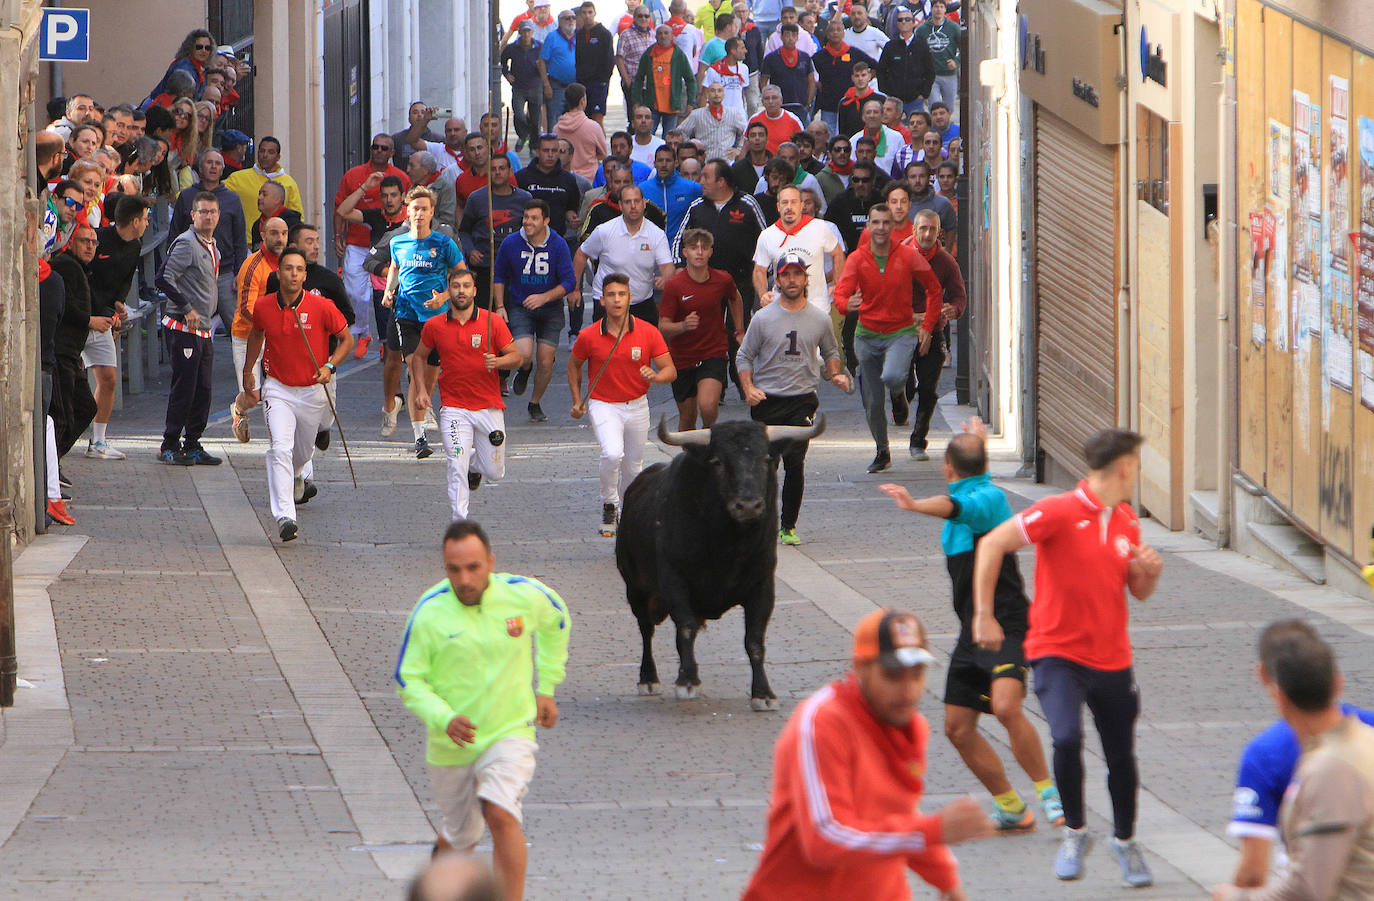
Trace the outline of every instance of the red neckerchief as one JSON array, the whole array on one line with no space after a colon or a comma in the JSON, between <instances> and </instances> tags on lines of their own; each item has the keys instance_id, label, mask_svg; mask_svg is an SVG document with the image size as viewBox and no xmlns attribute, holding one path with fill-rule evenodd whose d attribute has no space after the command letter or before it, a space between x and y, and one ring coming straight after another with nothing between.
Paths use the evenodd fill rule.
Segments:
<instances>
[{"instance_id":1,"label":"red neckerchief","mask_svg":"<svg viewBox=\"0 0 1374 901\"><path fill-rule=\"evenodd\" d=\"M834 59L838 61L851 50L850 46L846 43L842 41L839 49L837 50L831 47L828 43L824 45L824 49L831 54Z\"/></svg>"},{"instance_id":2,"label":"red neckerchief","mask_svg":"<svg viewBox=\"0 0 1374 901\"><path fill-rule=\"evenodd\" d=\"M608 196L603 198L601 202L605 204L614 210L619 212L621 208L619 203L613 200Z\"/></svg>"},{"instance_id":3,"label":"red neckerchief","mask_svg":"<svg viewBox=\"0 0 1374 901\"><path fill-rule=\"evenodd\" d=\"M829 163L830 170L836 174L842 176L851 176L855 163L851 160L848 164L841 166L831 160Z\"/></svg>"},{"instance_id":4,"label":"red neckerchief","mask_svg":"<svg viewBox=\"0 0 1374 901\"><path fill-rule=\"evenodd\" d=\"M857 94L855 87L850 87L842 97L841 105L852 103L857 106L861 106L862 102L866 100L876 92L870 87L867 93L861 96Z\"/></svg>"},{"instance_id":5,"label":"red neckerchief","mask_svg":"<svg viewBox=\"0 0 1374 901\"><path fill-rule=\"evenodd\" d=\"M914 233L903 242L915 248L927 261L933 259L940 246L938 241L928 250L921 248L919 244L915 241L915 237Z\"/></svg>"},{"instance_id":6,"label":"red neckerchief","mask_svg":"<svg viewBox=\"0 0 1374 901\"><path fill-rule=\"evenodd\" d=\"M798 65L799 51L795 47L789 50L785 47L780 47L778 51L784 64L789 68L794 68Z\"/></svg>"},{"instance_id":7,"label":"red neckerchief","mask_svg":"<svg viewBox=\"0 0 1374 901\"><path fill-rule=\"evenodd\" d=\"M428 180L422 184L427 187L435 182L438 178L440 173L437 171L432 173Z\"/></svg>"},{"instance_id":8,"label":"red neckerchief","mask_svg":"<svg viewBox=\"0 0 1374 901\"><path fill-rule=\"evenodd\" d=\"M682 31L687 25L686 21L675 16L668 19L665 24L668 24L671 28L675 38L681 35Z\"/></svg>"},{"instance_id":9,"label":"red neckerchief","mask_svg":"<svg viewBox=\"0 0 1374 901\"><path fill-rule=\"evenodd\" d=\"M723 76L733 76L737 78L741 77L737 62L732 69L726 64L728 57L713 64L710 68L714 70Z\"/></svg>"},{"instance_id":10,"label":"red neckerchief","mask_svg":"<svg viewBox=\"0 0 1374 901\"><path fill-rule=\"evenodd\" d=\"M39 281L41 282L46 280L52 272L49 264L45 259L40 258L38 262L39 264Z\"/></svg>"},{"instance_id":11,"label":"red neckerchief","mask_svg":"<svg viewBox=\"0 0 1374 901\"><path fill-rule=\"evenodd\" d=\"M784 225L780 219L774 224L785 236L780 246L785 246L787 238L794 236L807 225L814 221L813 217L803 214L797 225L789 229Z\"/></svg>"},{"instance_id":12,"label":"red neckerchief","mask_svg":"<svg viewBox=\"0 0 1374 901\"><path fill-rule=\"evenodd\" d=\"M718 121L722 120L723 116L723 104L708 104L708 112Z\"/></svg>"},{"instance_id":13,"label":"red neckerchief","mask_svg":"<svg viewBox=\"0 0 1374 901\"><path fill-rule=\"evenodd\" d=\"M752 19L748 19L740 30L741 34L746 31L757 28L756 23Z\"/></svg>"},{"instance_id":14,"label":"red neckerchief","mask_svg":"<svg viewBox=\"0 0 1374 901\"><path fill-rule=\"evenodd\" d=\"M269 216L260 218L270 219L275 218L281 218L283 213L286 209L285 204L276 210Z\"/></svg>"}]
</instances>

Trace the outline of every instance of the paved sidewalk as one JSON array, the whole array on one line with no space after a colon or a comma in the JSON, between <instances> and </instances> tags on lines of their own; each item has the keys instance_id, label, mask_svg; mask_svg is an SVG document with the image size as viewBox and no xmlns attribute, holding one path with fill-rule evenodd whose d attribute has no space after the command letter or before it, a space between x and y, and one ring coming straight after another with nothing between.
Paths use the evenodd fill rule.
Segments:
<instances>
[{"instance_id":1,"label":"paved sidewalk","mask_svg":"<svg viewBox=\"0 0 1374 901\"><path fill-rule=\"evenodd\" d=\"M380 439L380 369L370 360L345 377L338 393L360 486L354 492L338 442L318 460L321 494L301 511L301 539L280 546L266 506L261 413L253 413L254 443L232 444L226 422L213 426L206 442L229 458L221 469L179 469L153 463L165 389L155 385L114 419L110 435L131 457L119 464L68 458L77 526L40 541L21 556L21 676L35 683L4 716L0 803L0 898L94 898L401 897L403 879L423 862L434 806L423 768L421 728L395 697L391 674L405 616L422 590L442 578L437 538L448 517L441 456L420 463L407 455L408 434ZM752 714L738 611L711 625L698 640L704 697L694 703L635 695L639 640L607 540L596 537L596 445L586 425L567 419L568 389L559 376L544 404L550 423L528 424L522 398L510 398L508 478L475 493L472 514L492 531L499 568L544 578L568 600L576 628L558 729L540 734L539 768L526 806L532 899L735 899L752 870L763 837L773 739L799 700L847 667L850 627L873 604L903 604L922 613L943 652L955 629L936 522L900 513L875 488L890 479L927 493L941 490L938 465L899 458L890 473L866 475L872 448L854 398L824 389L830 431L812 446L799 549L780 549L778 604L768 635L769 677L783 701L782 714ZM1309 615L1340 652L1351 701L1368 703L1374 692L1374 610L1184 535L1152 535L1166 555L1165 577L1151 602L1131 605L1144 714L1138 731L1143 784L1140 831L1157 878L1150 899L1199 899L1235 862L1224 832L1236 751L1274 715L1252 675L1256 632L1277 616ZM1051 875L1052 835L1042 831L959 848L972 897L1096 899L1129 896L1101 842L1082 882L1061 884ZM933 728L927 808L978 788L941 735L938 674L922 706ZM1090 749L1091 827L1105 839L1107 809L1099 762ZM667 678L677 662L670 635L660 629L655 652ZM1042 487L1009 481L1021 507ZM666 388L654 390L655 418L672 407ZM942 407L943 435L960 411ZM655 444L645 463L668 458ZM233 391L217 390L217 410Z\"/></svg>"}]
</instances>

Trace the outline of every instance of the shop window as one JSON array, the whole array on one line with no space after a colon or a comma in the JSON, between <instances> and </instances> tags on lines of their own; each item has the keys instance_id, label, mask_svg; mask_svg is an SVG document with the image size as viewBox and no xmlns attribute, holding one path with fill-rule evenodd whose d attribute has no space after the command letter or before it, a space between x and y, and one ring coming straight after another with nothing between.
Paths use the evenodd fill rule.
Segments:
<instances>
[{"instance_id":1,"label":"shop window","mask_svg":"<svg viewBox=\"0 0 1374 901\"><path fill-rule=\"evenodd\" d=\"M1169 210L1169 168L1168 121L1142 107L1138 107L1137 145L1137 181L1138 199L1149 204L1167 216Z\"/></svg>"}]
</instances>

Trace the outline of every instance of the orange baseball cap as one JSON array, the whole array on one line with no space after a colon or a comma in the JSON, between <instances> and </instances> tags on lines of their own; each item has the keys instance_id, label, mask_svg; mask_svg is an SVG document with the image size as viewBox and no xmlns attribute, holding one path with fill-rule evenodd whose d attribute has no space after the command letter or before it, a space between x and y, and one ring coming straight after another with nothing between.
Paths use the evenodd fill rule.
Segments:
<instances>
[{"instance_id":1,"label":"orange baseball cap","mask_svg":"<svg viewBox=\"0 0 1374 901\"><path fill-rule=\"evenodd\" d=\"M880 608L864 617L854 631L853 656L856 662L879 661L886 669L895 670L936 663L936 659L923 645L924 628L916 614L905 611Z\"/></svg>"}]
</instances>

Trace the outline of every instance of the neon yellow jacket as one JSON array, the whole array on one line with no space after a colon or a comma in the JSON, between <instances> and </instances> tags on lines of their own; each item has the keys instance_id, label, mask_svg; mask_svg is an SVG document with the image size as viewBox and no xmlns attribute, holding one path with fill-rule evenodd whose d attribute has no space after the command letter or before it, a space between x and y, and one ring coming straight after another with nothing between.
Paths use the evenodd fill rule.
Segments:
<instances>
[{"instance_id":1,"label":"neon yellow jacket","mask_svg":"<svg viewBox=\"0 0 1374 901\"><path fill-rule=\"evenodd\" d=\"M506 573L493 573L479 604L469 607L461 602L446 579L425 593L409 616L394 677L403 703L428 727L427 761L434 765L467 766L498 740L511 735L533 739L536 713L534 671L537 658L537 693L552 697L556 686L563 681L572 624L566 605L557 594L537 580ZM475 743L459 747L445 733L450 720L461 713L475 723Z\"/></svg>"}]
</instances>

